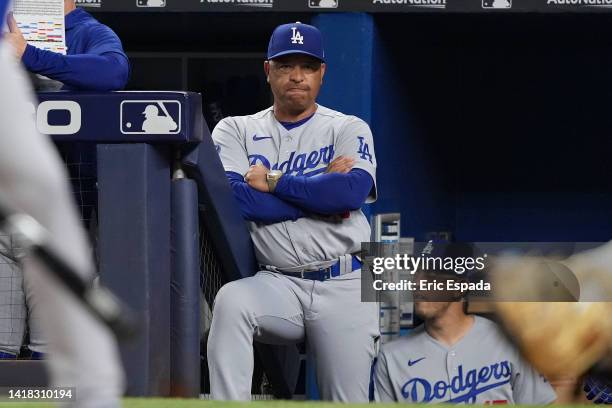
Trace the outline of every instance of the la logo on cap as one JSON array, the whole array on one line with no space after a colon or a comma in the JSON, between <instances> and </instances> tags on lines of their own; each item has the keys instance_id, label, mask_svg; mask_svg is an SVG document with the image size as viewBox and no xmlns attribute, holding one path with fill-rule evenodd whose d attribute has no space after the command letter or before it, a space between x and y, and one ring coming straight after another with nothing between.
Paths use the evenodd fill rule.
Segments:
<instances>
[{"instance_id":1,"label":"la logo on cap","mask_svg":"<svg viewBox=\"0 0 612 408\"><path fill-rule=\"evenodd\" d=\"M292 32L291 43L294 44L304 44L303 39L305 38L301 34L297 27L292 27Z\"/></svg>"}]
</instances>

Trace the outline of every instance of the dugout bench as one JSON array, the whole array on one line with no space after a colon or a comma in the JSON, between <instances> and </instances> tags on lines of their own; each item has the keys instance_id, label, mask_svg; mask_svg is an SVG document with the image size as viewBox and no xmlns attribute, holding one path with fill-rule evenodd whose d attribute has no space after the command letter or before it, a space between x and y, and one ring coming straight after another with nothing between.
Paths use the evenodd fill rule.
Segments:
<instances>
[{"instance_id":1,"label":"dugout bench","mask_svg":"<svg viewBox=\"0 0 612 408\"><path fill-rule=\"evenodd\" d=\"M229 281L252 275L257 269L250 236L234 199L202 113L201 94L185 92L123 92L110 93L70 92L38 93L39 105L34 109L38 131L52 136L65 160L76 199L93 240L101 280L139 314L142 330L138 336L120 344L128 385L127 395L198 397L200 392L201 289L209 306L221 285ZM257 350L275 396L285 398L292 396L298 376L299 354L296 347L285 347L257 345ZM0 362L0 386L45 386L47 379L42 362L25 361Z\"/></svg>"}]
</instances>

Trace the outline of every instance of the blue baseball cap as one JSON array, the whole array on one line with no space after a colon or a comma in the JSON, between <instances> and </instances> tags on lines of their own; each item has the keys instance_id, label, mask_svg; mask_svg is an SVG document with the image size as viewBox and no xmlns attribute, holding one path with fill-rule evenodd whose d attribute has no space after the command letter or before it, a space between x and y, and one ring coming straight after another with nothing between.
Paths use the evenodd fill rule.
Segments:
<instances>
[{"instance_id":1,"label":"blue baseball cap","mask_svg":"<svg viewBox=\"0 0 612 408\"><path fill-rule=\"evenodd\" d=\"M285 55L292 54L302 54L309 55L325 62L325 58L321 33L316 27L298 22L295 23L280 25L273 32L269 44L267 58L269 60Z\"/></svg>"}]
</instances>

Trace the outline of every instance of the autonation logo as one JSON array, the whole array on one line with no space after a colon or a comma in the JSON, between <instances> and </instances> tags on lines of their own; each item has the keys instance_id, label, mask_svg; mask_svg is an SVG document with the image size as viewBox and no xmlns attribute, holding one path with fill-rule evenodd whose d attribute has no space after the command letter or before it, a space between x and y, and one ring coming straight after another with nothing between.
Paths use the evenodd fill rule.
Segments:
<instances>
[{"instance_id":1,"label":"autonation logo","mask_svg":"<svg viewBox=\"0 0 612 408\"><path fill-rule=\"evenodd\" d=\"M572 6L582 6L595 7L599 7L612 8L612 0L547 0L547 5Z\"/></svg>"},{"instance_id":2,"label":"autonation logo","mask_svg":"<svg viewBox=\"0 0 612 408\"><path fill-rule=\"evenodd\" d=\"M259 7L268 8L272 8L273 6L274 0L200 0L200 3L215 4L221 4L219 5L228 4L243 6Z\"/></svg>"},{"instance_id":3,"label":"autonation logo","mask_svg":"<svg viewBox=\"0 0 612 408\"><path fill-rule=\"evenodd\" d=\"M100 8L102 4L102 0L76 0L76 5L82 7L93 7Z\"/></svg>"},{"instance_id":4,"label":"autonation logo","mask_svg":"<svg viewBox=\"0 0 612 408\"><path fill-rule=\"evenodd\" d=\"M373 5L387 5L408 6L430 8L446 8L446 0L373 0Z\"/></svg>"}]
</instances>

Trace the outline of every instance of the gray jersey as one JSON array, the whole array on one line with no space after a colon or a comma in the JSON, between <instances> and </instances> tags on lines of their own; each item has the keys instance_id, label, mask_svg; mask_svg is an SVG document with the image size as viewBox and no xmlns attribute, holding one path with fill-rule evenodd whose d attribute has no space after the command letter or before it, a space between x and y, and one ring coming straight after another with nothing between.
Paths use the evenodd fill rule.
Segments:
<instances>
[{"instance_id":1,"label":"gray jersey","mask_svg":"<svg viewBox=\"0 0 612 408\"><path fill-rule=\"evenodd\" d=\"M277 169L291 175L316 176L323 173L330 162L337 156L353 157L356 161L354 167L367 171L376 180L376 163L372 134L367 124L361 119L334 111L319 105L313 117L301 126L288 130L276 120L272 107L250 116L230 117L223 120L214 129L212 136L225 170L244 175L251 165L262 164L270 169ZM284 268L303 266L325 267L342 255L360 251L361 242L370 241L370 225L361 210L353 210L349 217L337 222L309 217L267 225L251 222L249 226L259 263ZM375 186L367 202L374 202L376 195Z\"/></svg>"},{"instance_id":2,"label":"gray jersey","mask_svg":"<svg viewBox=\"0 0 612 408\"><path fill-rule=\"evenodd\" d=\"M422 326L409 335L385 345L379 356L375 372L375 393L377 402L396 401L420 403L433 403L520 404L548 404L556 399L556 395L549 383L520 357L518 351L505 338L494 323L476 315L474 325L464 337L451 348L430 337Z\"/></svg>"}]
</instances>

